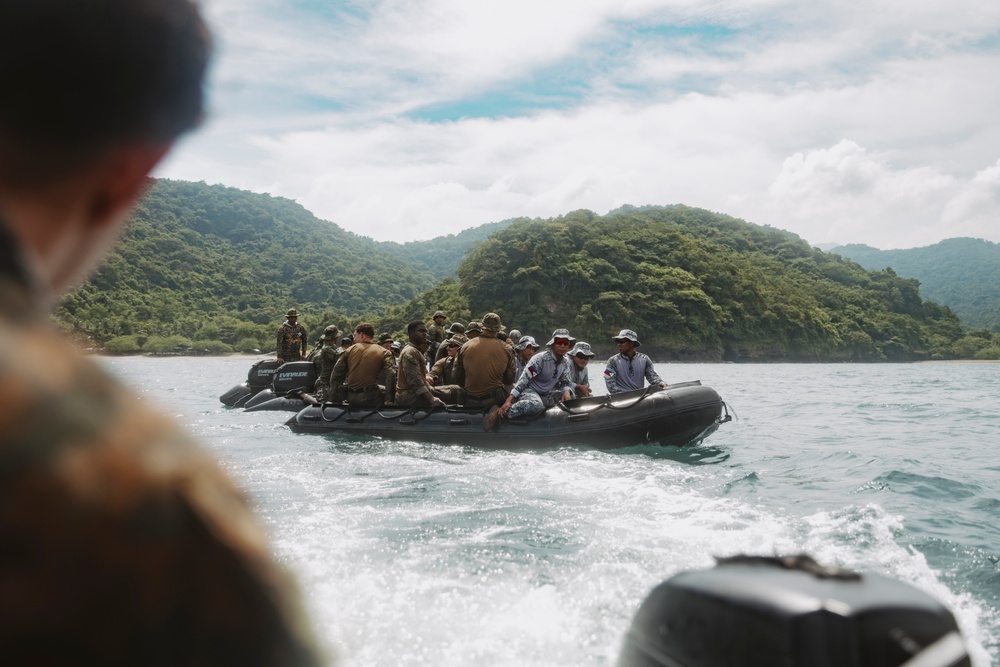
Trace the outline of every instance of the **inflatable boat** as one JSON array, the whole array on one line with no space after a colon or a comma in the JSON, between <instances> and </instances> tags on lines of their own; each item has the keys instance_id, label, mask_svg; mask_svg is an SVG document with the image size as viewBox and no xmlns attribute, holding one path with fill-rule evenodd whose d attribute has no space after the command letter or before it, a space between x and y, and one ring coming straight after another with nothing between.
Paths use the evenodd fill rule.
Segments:
<instances>
[{"instance_id":1,"label":"inflatable boat","mask_svg":"<svg viewBox=\"0 0 1000 667\"><path fill-rule=\"evenodd\" d=\"M468 410L458 406L443 408L393 408L361 409L332 404L305 407L285 423L294 433L353 434L415 441L506 448L530 448L574 444L582 444L603 448L623 447L646 443L681 446L698 443L716 431L720 425L731 419L726 406L716 391L696 381L617 394L584 398L560 403L534 418L519 420L503 420L495 431L483 431L483 410Z\"/></svg>"}]
</instances>

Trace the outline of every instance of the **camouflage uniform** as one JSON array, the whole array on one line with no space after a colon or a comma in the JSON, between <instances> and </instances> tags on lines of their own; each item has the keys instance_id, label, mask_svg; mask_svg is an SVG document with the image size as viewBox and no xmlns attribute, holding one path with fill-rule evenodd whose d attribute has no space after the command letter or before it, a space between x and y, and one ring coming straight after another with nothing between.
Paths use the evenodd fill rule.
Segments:
<instances>
[{"instance_id":1,"label":"camouflage uniform","mask_svg":"<svg viewBox=\"0 0 1000 667\"><path fill-rule=\"evenodd\" d=\"M308 343L306 331L302 325L298 323L292 325L287 320L278 328L276 339L276 357L287 361L298 361L306 355Z\"/></svg>"},{"instance_id":2,"label":"camouflage uniform","mask_svg":"<svg viewBox=\"0 0 1000 667\"><path fill-rule=\"evenodd\" d=\"M323 339L324 345L320 350L315 361L317 368L317 376L315 388L316 392L316 398L321 401L332 401L332 395L330 388L330 379L337 360L343 351L338 344L339 334L339 328L334 325L330 325L325 329Z\"/></svg>"},{"instance_id":3,"label":"camouflage uniform","mask_svg":"<svg viewBox=\"0 0 1000 667\"><path fill-rule=\"evenodd\" d=\"M448 335L444 327L440 326L436 321L437 318L445 318L444 312L439 310L435 312L433 319L436 320L428 327L427 334L427 338L430 343L429 354L433 358L441 345L446 339Z\"/></svg>"},{"instance_id":4,"label":"camouflage uniform","mask_svg":"<svg viewBox=\"0 0 1000 667\"><path fill-rule=\"evenodd\" d=\"M396 389L396 404L401 406L430 405L432 397L436 397L446 402L454 403L459 387L455 385L437 386L433 387L428 384L426 373L426 361L419 349L408 343L400 355Z\"/></svg>"},{"instance_id":5,"label":"camouflage uniform","mask_svg":"<svg viewBox=\"0 0 1000 667\"><path fill-rule=\"evenodd\" d=\"M319 665L298 601L290 593L287 575L276 563L244 497L220 469L171 420L151 409L94 363L80 355L36 312L20 262L0 221L0 392L4 407L0 417L0 646L4 664L201 665Z\"/></svg>"}]
</instances>

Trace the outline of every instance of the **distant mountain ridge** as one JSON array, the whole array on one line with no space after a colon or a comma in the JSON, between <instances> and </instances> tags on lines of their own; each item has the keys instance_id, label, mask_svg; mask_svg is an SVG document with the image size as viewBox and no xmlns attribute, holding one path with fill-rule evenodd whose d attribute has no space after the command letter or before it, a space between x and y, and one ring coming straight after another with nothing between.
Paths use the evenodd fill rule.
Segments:
<instances>
[{"instance_id":1,"label":"distant mountain ridge","mask_svg":"<svg viewBox=\"0 0 1000 667\"><path fill-rule=\"evenodd\" d=\"M944 240L931 246L899 250L882 250L859 244L839 246L830 251L855 261L871 271L892 268L901 277L918 279L922 296L950 307L967 327L988 329L1000 333L1000 244L980 239L963 237Z\"/></svg>"}]
</instances>

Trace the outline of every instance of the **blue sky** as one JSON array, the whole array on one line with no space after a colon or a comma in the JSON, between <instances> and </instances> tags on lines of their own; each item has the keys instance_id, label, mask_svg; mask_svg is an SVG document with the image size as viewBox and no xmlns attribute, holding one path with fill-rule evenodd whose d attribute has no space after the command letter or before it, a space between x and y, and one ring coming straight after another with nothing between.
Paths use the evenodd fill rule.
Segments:
<instances>
[{"instance_id":1,"label":"blue sky","mask_svg":"<svg viewBox=\"0 0 1000 667\"><path fill-rule=\"evenodd\" d=\"M217 39L207 124L181 144L157 173L161 176L218 183L296 200L319 217L378 240L420 240L511 217L552 217L585 207L601 214L625 204L687 204L790 230L814 244L865 243L883 248L922 246L956 235L1000 240L1000 4L993 0L872 0L862 3L762 0L521 1L494 3L447 0L201 0Z\"/></svg>"}]
</instances>

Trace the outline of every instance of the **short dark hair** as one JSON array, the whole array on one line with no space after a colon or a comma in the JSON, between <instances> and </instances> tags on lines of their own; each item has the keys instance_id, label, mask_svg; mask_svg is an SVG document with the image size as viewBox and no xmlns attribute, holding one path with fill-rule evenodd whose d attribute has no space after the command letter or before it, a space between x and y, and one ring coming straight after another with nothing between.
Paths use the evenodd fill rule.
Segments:
<instances>
[{"instance_id":1,"label":"short dark hair","mask_svg":"<svg viewBox=\"0 0 1000 667\"><path fill-rule=\"evenodd\" d=\"M371 338L374 338L375 334L374 326L370 323L365 322L361 322L354 328L354 332L363 334Z\"/></svg>"},{"instance_id":2,"label":"short dark hair","mask_svg":"<svg viewBox=\"0 0 1000 667\"><path fill-rule=\"evenodd\" d=\"M24 2L5 2L0 14L0 90L5 98L0 108L0 179L9 183L46 183L91 165L111 148L131 143L168 144L200 122L203 111L203 81L211 50L209 32L192 0L32 0Z\"/></svg>"},{"instance_id":3,"label":"short dark hair","mask_svg":"<svg viewBox=\"0 0 1000 667\"><path fill-rule=\"evenodd\" d=\"M407 327L407 335L410 336L421 326L424 326L425 324L423 320L414 320L409 323Z\"/></svg>"}]
</instances>

